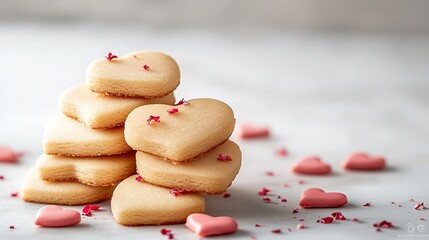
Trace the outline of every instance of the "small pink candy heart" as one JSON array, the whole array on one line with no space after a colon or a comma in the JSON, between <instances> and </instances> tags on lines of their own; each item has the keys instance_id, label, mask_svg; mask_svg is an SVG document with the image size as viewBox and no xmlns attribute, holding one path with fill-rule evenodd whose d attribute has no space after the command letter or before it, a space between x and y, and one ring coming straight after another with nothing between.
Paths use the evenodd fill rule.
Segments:
<instances>
[{"instance_id":1,"label":"small pink candy heart","mask_svg":"<svg viewBox=\"0 0 429 240\"><path fill-rule=\"evenodd\" d=\"M236 136L241 139L261 138L264 138L269 137L270 133L268 128L263 126L258 126L253 124L247 123L243 124L241 124L237 126L235 133Z\"/></svg>"},{"instance_id":2,"label":"small pink candy heart","mask_svg":"<svg viewBox=\"0 0 429 240\"><path fill-rule=\"evenodd\" d=\"M237 230L238 226L236 220L230 217L223 216L221 217L213 217L205 214L195 213L187 217L186 225L190 230L203 237L207 236L218 235L233 233Z\"/></svg>"},{"instance_id":3,"label":"small pink candy heart","mask_svg":"<svg viewBox=\"0 0 429 240\"><path fill-rule=\"evenodd\" d=\"M80 223L81 219L81 216L79 212L74 210L65 210L58 206L54 205L51 205L40 208L36 216L35 224L44 227L61 227L72 226Z\"/></svg>"},{"instance_id":4,"label":"small pink candy heart","mask_svg":"<svg viewBox=\"0 0 429 240\"><path fill-rule=\"evenodd\" d=\"M380 170L384 168L385 168L386 162L384 158L385 157L377 156L371 156L366 153L362 152L359 152L352 154L346 158L343 164L344 169L355 170Z\"/></svg>"},{"instance_id":5,"label":"small pink candy heart","mask_svg":"<svg viewBox=\"0 0 429 240\"><path fill-rule=\"evenodd\" d=\"M306 157L300 160L295 164L291 167L292 172L302 174L310 174L319 175L328 174L331 172L331 168L329 164L322 162L320 158L316 156L309 156L311 157Z\"/></svg>"},{"instance_id":6,"label":"small pink candy heart","mask_svg":"<svg viewBox=\"0 0 429 240\"><path fill-rule=\"evenodd\" d=\"M331 192L325 193L325 191L319 188L311 188L306 190L302 193L301 198L299 205L305 208L310 208L333 207L339 207L346 204L347 202L347 197L343 193Z\"/></svg>"},{"instance_id":7,"label":"small pink candy heart","mask_svg":"<svg viewBox=\"0 0 429 240\"><path fill-rule=\"evenodd\" d=\"M21 155L20 153L15 152L11 149L6 147L0 147L0 163L14 163L18 162L18 160Z\"/></svg>"}]
</instances>

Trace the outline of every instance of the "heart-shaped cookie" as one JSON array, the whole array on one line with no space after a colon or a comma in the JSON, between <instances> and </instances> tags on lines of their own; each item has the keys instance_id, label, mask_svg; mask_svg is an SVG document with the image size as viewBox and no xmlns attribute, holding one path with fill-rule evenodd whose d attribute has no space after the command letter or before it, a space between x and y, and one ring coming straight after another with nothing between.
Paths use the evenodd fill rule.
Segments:
<instances>
[{"instance_id":1,"label":"heart-shaped cookie","mask_svg":"<svg viewBox=\"0 0 429 240\"><path fill-rule=\"evenodd\" d=\"M74 210L66 210L58 206L54 205L48 205L50 206L45 206L40 209L37 213L35 221L35 224L44 227L62 227L71 226L79 224L81 220L81 216L79 212Z\"/></svg>"},{"instance_id":2,"label":"heart-shaped cookie","mask_svg":"<svg viewBox=\"0 0 429 240\"><path fill-rule=\"evenodd\" d=\"M347 202L347 197L343 193L331 192L326 193L325 191L319 188L311 188L306 190L302 193L301 198L299 205L305 208L311 208L334 207L339 207L346 204Z\"/></svg>"},{"instance_id":3,"label":"heart-shaped cookie","mask_svg":"<svg viewBox=\"0 0 429 240\"><path fill-rule=\"evenodd\" d=\"M329 164L322 162L320 158L316 156L310 156L304 158L300 160L295 164L291 167L292 172L300 174L309 174L320 175L327 174L331 173L331 168Z\"/></svg>"},{"instance_id":4,"label":"heart-shaped cookie","mask_svg":"<svg viewBox=\"0 0 429 240\"><path fill-rule=\"evenodd\" d=\"M85 126L78 121L61 114L61 115L53 119L46 127L43 139L44 151L47 154L82 157L89 156L102 156L119 154L129 152L132 150L125 141L124 136L124 131L122 127L117 128L98 130L89 128Z\"/></svg>"},{"instance_id":5,"label":"heart-shaped cookie","mask_svg":"<svg viewBox=\"0 0 429 240\"><path fill-rule=\"evenodd\" d=\"M191 192L196 192L212 194L219 194L225 192L232 182L240 169L241 163L241 152L238 145L231 141L225 143L188 163L175 165L156 156L138 151L136 155L137 165L137 171L146 181L156 185L172 188L185 190ZM218 160L220 153L225 156L229 156L231 160L227 161Z\"/></svg>"},{"instance_id":6,"label":"heart-shaped cookie","mask_svg":"<svg viewBox=\"0 0 429 240\"><path fill-rule=\"evenodd\" d=\"M260 138L264 138L269 137L270 133L268 127L264 126L261 126L249 123L243 123L238 125L236 130L234 134L237 138L242 139Z\"/></svg>"},{"instance_id":7,"label":"heart-shaped cookie","mask_svg":"<svg viewBox=\"0 0 429 240\"><path fill-rule=\"evenodd\" d=\"M170 189L152 185L143 181L136 180L137 174L126 179L119 184L115 190L111 202L111 208L114 219L120 224L129 226L148 225L155 225L181 223L185 222L188 215L194 213L204 213L205 209L205 203L204 199L201 195L193 193L182 194L178 197L170 193Z\"/></svg>"},{"instance_id":8,"label":"heart-shaped cookie","mask_svg":"<svg viewBox=\"0 0 429 240\"><path fill-rule=\"evenodd\" d=\"M79 183L73 182L53 182L41 180L37 173L36 169L32 169L26 176L21 187L20 194L21 199L28 202L33 202L50 204L69 205L81 205L99 202L107 200L111 198L115 186L94 187Z\"/></svg>"},{"instance_id":9,"label":"heart-shaped cookie","mask_svg":"<svg viewBox=\"0 0 429 240\"><path fill-rule=\"evenodd\" d=\"M384 157L378 156L371 156L366 153L362 152L358 152L353 154L352 154L346 158L343 164L343 168L350 170L380 170L384 168L385 168L386 162Z\"/></svg>"},{"instance_id":10,"label":"heart-shaped cookie","mask_svg":"<svg viewBox=\"0 0 429 240\"><path fill-rule=\"evenodd\" d=\"M122 58L104 59L97 60L89 65L86 71L86 84L89 89L94 92L119 96L126 96L150 98L157 98L165 96L177 88L180 82L180 72L179 67L173 58L161 52L146 51L142 51L129 54Z\"/></svg>"},{"instance_id":11,"label":"heart-shaped cookie","mask_svg":"<svg viewBox=\"0 0 429 240\"><path fill-rule=\"evenodd\" d=\"M9 148L5 147L0 147L0 163L14 163L18 162L18 160L21 155L21 154L16 152Z\"/></svg>"},{"instance_id":12,"label":"heart-shaped cookie","mask_svg":"<svg viewBox=\"0 0 429 240\"><path fill-rule=\"evenodd\" d=\"M225 216L217 217L213 217L205 214L195 213L188 216L186 221L186 225L189 229L197 234L202 237L208 236L228 234L236 232L238 227L236 220L230 217Z\"/></svg>"},{"instance_id":13,"label":"heart-shaped cookie","mask_svg":"<svg viewBox=\"0 0 429 240\"><path fill-rule=\"evenodd\" d=\"M67 89L60 97L60 106L63 113L68 116L77 119L88 127L96 129L105 128L110 128L120 126L124 124L127 116L134 109L140 106L151 104L174 104L175 100L173 92L162 98L129 98L110 96L94 93L88 90L84 84L80 84Z\"/></svg>"},{"instance_id":14,"label":"heart-shaped cookie","mask_svg":"<svg viewBox=\"0 0 429 240\"><path fill-rule=\"evenodd\" d=\"M232 109L226 104L218 100L212 99L193 99L184 104L173 107L178 111L171 114L172 106L159 104L142 106L132 111L127 118L125 125L125 138L127 142L133 149L159 156L175 163L188 161L224 143L230 136L234 128L235 121Z\"/></svg>"},{"instance_id":15,"label":"heart-shaped cookie","mask_svg":"<svg viewBox=\"0 0 429 240\"><path fill-rule=\"evenodd\" d=\"M49 181L74 181L93 186L113 186L136 172L135 153L131 151L131 153L110 156L90 157L70 157L44 154L39 157L36 163L37 170L42 180Z\"/></svg>"}]
</instances>

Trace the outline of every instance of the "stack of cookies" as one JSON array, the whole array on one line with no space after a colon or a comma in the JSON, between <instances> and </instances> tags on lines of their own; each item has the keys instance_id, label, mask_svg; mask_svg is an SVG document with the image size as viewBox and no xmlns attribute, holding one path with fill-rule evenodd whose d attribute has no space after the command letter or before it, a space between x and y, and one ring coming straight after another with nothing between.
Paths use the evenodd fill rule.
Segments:
<instances>
[{"instance_id":1,"label":"stack of cookies","mask_svg":"<svg viewBox=\"0 0 429 240\"><path fill-rule=\"evenodd\" d=\"M170 57L160 52L138 52L119 59L111 53L103 59L93 62L87 69L86 84L80 84L65 91L60 98L61 114L50 122L46 127L43 140L44 152L37 160L36 167L27 175L21 190L20 197L26 201L53 204L76 205L87 204L106 200L111 198L114 189L118 183L136 173L136 162L135 153L125 140L123 126L128 115L132 110L140 106L151 104L174 104L175 100L173 92L180 83L180 74L178 64Z\"/></svg>"},{"instance_id":2,"label":"stack of cookies","mask_svg":"<svg viewBox=\"0 0 429 240\"><path fill-rule=\"evenodd\" d=\"M136 151L137 171L139 175L132 176L120 183L114 191L111 203L111 207L114 218L119 224L132 226L137 225L153 225L177 223L182 223L186 221L187 216L193 213L205 213L205 202L202 194L222 194L231 184L241 167L241 151L237 144L229 140L235 125L233 110L223 102L212 99L197 99L186 101L182 99L176 106L171 106L160 104L142 106L137 108L130 113L125 123L125 140Z\"/></svg>"}]
</instances>

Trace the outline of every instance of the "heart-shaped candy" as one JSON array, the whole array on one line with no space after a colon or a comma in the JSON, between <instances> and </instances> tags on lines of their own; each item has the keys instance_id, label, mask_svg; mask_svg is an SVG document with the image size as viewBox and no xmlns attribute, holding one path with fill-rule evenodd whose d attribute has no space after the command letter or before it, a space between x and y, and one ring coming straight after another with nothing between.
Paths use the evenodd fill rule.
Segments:
<instances>
[{"instance_id":1,"label":"heart-shaped candy","mask_svg":"<svg viewBox=\"0 0 429 240\"><path fill-rule=\"evenodd\" d=\"M189 229L197 234L202 237L208 236L228 234L236 232L238 225L235 219L225 216L217 217L213 217L205 214L195 213L187 217L186 225Z\"/></svg>"},{"instance_id":2,"label":"heart-shaped candy","mask_svg":"<svg viewBox=\"0 0 429 240\"><path fill-rule=\"evenodd\" d=\"M135 152L110 156L90 157L72 157L42 154L37 160L36 165L41 179L47 181L52 181L56 182L61 181L75 181L92 186L113 186L136 172L136 167Z\"/></svg>"},{"instance_id":3,"label":"heart-shaped candy","mask_svg":"<svg viewBox=\"0 0 429 240\"><path fill-rule=\"evenodd\" d=\"M320 158L316 156L310 156L302 159L292 166L291 170L296 173L303 174L310 174L319 175L328 174L331 172L331 168L329 164L322 162Z\"/></svg>"},{"instance_id":4,"label":"heart-shaped candy","mask_svg":"<svg viewBox=\"0 0 429 240\"><path fill-rule=\"evenodd\" d=\"M366 153L362 152L359 152L352 154L346 158L343 164L344 169L355 170L380 170L384 168L385 168L386 162L384 158L385 157L377 156L371 156Z\"/></svg>"},{"instance_id":5,"label":"heart-shaped candy","mask_svg":"<svg viewBox=\"0 0 429 240\"><path fill-rule=\"evenodd\" d=\"M180 71L178 66L174 59L164 53L148 51L142 51L129 54L122 58L106 59L97 60L89 65L86 71L86 84L89 89L94 92L118 96L128 96L150 98L163 97L173 91L180 84Z\"/></svg>"},{"instance_id":6,"label":"heart-shaped candy","mask_svg":"<svg viewBox=\"0 0 429 240\"><path fill-rule=\"evenodd\" d=\"M62 112L68 116L77 119L88 127L98 129L111 128L123 125L129 113L137 107L149 104L174 104L175 100L173 92L162 98L130 98L111 96L107 96L103 94L94 93L87 89L84 84L80 84L67 89L60 97L60 104Z\"/></svg>"},{"instance_id":7,"label":"heart-shaped candy","mask_svg":"<svg viewBox=\"0 0 429 240\"><path fill-rule=\"evenodd\" d=\"M79 212L74 210L66 210L58 206L54 205L48 205L50 206L45 206L40 209L37 213L36 217L35 224L44 227L61 227L72 226L80 223L81 219L81 216Z\"/></svg>"},{"instance_id":8,"label":"heart-shaped candy","mask_svg":"<svg viewBox=\"0 0 429 240\"><path fill-rule=\"evenodd\" d=\"M325 191L319 188L311 188L306 190L302 193L301 198L299 205L305 208L311 208L334 207L339 207L346 204L347 202L347 197L343 193L331 192L326 193Z\"/></svg>"},{"instance_id":9,"label":"heart-shaped candy","mask_svg":"<svg viewBox=\"0 0 429 240\"><path fill-rule=\"evenodd\" d=\"M5 147L0 147L0 163L14 163L18 162L18 160L21 155L21 154L16 152L9 148Z\"/></svg>"},{"instance_id":10,"label":"heart-shaped candy","mask_svg":"<svg viewBox=\"0 0 429 240\"><path fill-rule=\"evenodd\" d=\"M171 193L171 189L152 185L138 178L137 174L126 179L119 184L115 190L111 202L111 208L114 219L120 224L128 226L147 225L155 225L181 223L185 222L188 215L194 213L203 213L205 210L205 201L202 195L194 193L184 193L176 196Z\"/></svg>"},{"instance_id":11,"label":"heart-shaped candy","mask_svg":"<svg viewBox=\"0 0 429 240\"><path fill-rule=\"evenodd\" d=\"M226 104L220 101L212 99L193 99L184 104L173 107L176 109L172 114L172 106L159 104L148 105L137 108L130 113L125 123L125 138L127 142L133 149L159 156L174 163L188 161L224 143L230 136L234 128L235 121L232 109Z\"/></svg>"},{"instance_id":12,"label":"heart-shaped candy","mask_svg":"<svg viewBox=\"0 0 429 240\"><path fill-rule=\"evenodd\" d=\"M242 139L260 138L264 138L269 137L270 133L268 127L255 125L255 124L248 123L244 123L238 125L236 130L234 134L237 138Z\"/></svg>"}]
</instances>

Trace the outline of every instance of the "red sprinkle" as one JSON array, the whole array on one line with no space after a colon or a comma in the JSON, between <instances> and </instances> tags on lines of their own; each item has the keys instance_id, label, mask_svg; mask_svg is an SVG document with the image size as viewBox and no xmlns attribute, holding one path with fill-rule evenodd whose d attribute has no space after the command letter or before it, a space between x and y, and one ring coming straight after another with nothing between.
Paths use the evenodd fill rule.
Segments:
<instances>
[{"instance_id":1,"label":"red sprinkle","mask_svg":"<svg viewBox=\"0 0 429 240\"><path fill-rule=\"evenodd\" d=\"M372 203L368 202L363 205L363 206L368 207L372 205L370 204Z\"/></svg>"},{"instance_id":2,"label":"red sprinkle","mask_svg":"<svg viewBox=\"0 0 429 240\"><path fill-rule=\"evenodd\" d=\"M400 205L399 203L398 207L402 207L401 203Z\"/></svg>"},{"instance_id":3,"label":"red sprinkle","mask_svg":"<svg viewBox=\"0 0 429 240\"><path fill-rule=\"evenodd\" d=\"M9 194L11 195L9 196L13 197L17 197L18 196L18 192L14 192Z\"/></svg>"},{"instance_id":4,"label":"red sprinkle","mask_svg":"<svg viewBox=\"0 0 429 240\"><path fill-rule=\"evenodd\" d=\"M409 199L410 202L414 202L415 200L412 198Z\"/></svg>"},{"instance_id":5,"label":"red sprinkle","mask_svg":"<svg viewBox=\"0 0 429 240\"><path fill-rule=\"evenodd\" d=\"M221 153L221 154L218 155L217 160L224 161L232 161L232 160L231 156L227 155Z\"/></svg>"},{"instance_id":6,"label":"red sprinkle","mask_svg":"<svg viewBox=\"0 0 429 240\"><path fill-rule=\"evenodd\" d=\"M143 68L145 70L149 70L150 68L150 66L146 65L144 65Z\"/></svg>"},{"instance_id":7,"label":"red sprinkle","mask_svg":"<svg viewBox=\"0 0 429 240\"><path fill-rule=\"evenodd\" d=\"M292 229L290 228L288 228L288 232L292 232Z\"/></svg>"},{"instance_id":8,"label":"red sprinkle","mask_svg":"<svg viewBox=\"0 0 429 240\"><path fill-rule=\"evenodd\" d=\"M147 123L150 125L152 121L156 122L160 122L160 116L155 116L149 115L151 116L147 119Z\"/></svg>"},{"instance_id":9,"label":"red sprinkle","mask_svg":"<svg viewBox=\"0 0 429 240\"><path fill-rule=\"evenodd\" d=\"M415 204L414 209L417 210L424 209L425 207L424 208L424 203L423 202L419 202Z\"/></svg>"},{"instance_id":10,"label":"red sprinkle","mask_svg":"<svg viewBox=\"0 0 429 240\"><path fill-rule=\"evenodd\" d=\"M87 216L92 216L91 206L89 205L85 205L85 206L82 211L82 215Z\"/></svg>"},{"instance_id":11,"label":"red sprinkle","mask_svg":"<svg viewBox=\"0 0 429 240\"><path fill-rule=\"evenodd\" d=\"M135 180L139 182L141 182L143 179L140 175L136 177Z\"/></svg>"},{"instance_id":12,"label":"red sprinkle","mask_svg":"<svg viewBox=\"0 0 429 240\"><path fill-rule=\"evenodd\" d=\"M261 188L263 189L259 191L258 194L259 195L267 195L271 190L264 187L265 188Z\"/></svg>"},{"instance_id":13,"label":"red sprinkle","mask_svg":"<svg viewBox=\"0 0 429 240\"><path fill-rule=\"evenodd\" d=\"M319 219L321 220L317 220L318 224L320 221L320 223L325 224L331 224L333 222L334 218L330 217L327 217L323 218Z\"/></svg>"},{"instance_id":14,"label":"red sprinkle","mask_svg":"<svg viewBox=\"0 0 429 240\"><path fill-rule=\"evenodd\" d=\"M296 227L297 230L305 229L306 227L306 225L302 224L298 224Z\"/></svg>"},{"instance_id":15,"label":"red sprinkle","mask_svg":"<svg viewBox=\"0 0 429 240\"><path fill-rule=\"evenodd\" d=\"M419 218L419 220L424 221L426 219L422 218Z\"/></svg>"},{"instance_id":16,"label":"red sprinkle","mask_svg":"<svg viewBox=\"0 0 429 240\"><path fill-rule=\"evenodd\" d=\"M169 234L168 235L168 239L174 239L174 235L171 233Z\"/></svg>"},{"instance_id":17,"label":"red sprinkle","mask_svg":"<svg viewBox=\"0 0 429 240\"><path fill-rule=\"evenodd\" d=\"M282 202L287 202L287 199L286 198L282 198L281 201Z\"/></svg>"},{"instance_id":18,"label":"red sprinkle","mask_svg":"<svg viewBox=\"0 0 429 240\"><path fill-rule=\"evenodd\" d=\"M289 184L288 183L284 183L283 186L284 187L289 187Z\"/></svg>"},{"instance_id":19,"label":"red sprinkle","mask_svg":"<svg viewBox=\"0 0 429 240\"><path fill-rule=\"evenodd\" d=\"M283 157L287 156L288 154L287 150L283 147L281 149L280 147L277 151L277 155Z\"/></svg>"},{"instance_id":20,"label":"red sprinkle","mask_svg":"<svg viewBox=\"0 0 429 240\"><path fill-rule=\"evenodd\" d=\"M356 218L353 218L352 221L353 222L357 222L360 221Z\"/></svg>"},{"instance_id":21,"label":"red sprinkle","mask_svg":"<svg viewBox=\"0 0 429 240\"><path fill-rule=\"evenodd\" d=\"M300 218L302 219L297 220L300 221L304 221L304 219Z\"/></svg>"},{"instance_id":22,"label":"red sprinkle","mask_svg":"<svg viewBox=\"0 0 429 240\"><path fill-rule=\"evenodd\" d=\"M223 196L223 198L227 198L231 197L231 194L227 193L226 192Z\"/></svg>"},{"instance_id":23,"label":"red sprinkle","mask_svg":"<svg viewBox=\"0 0 429 240\"><path fill-rule=\"evenodd\" d=\"M99 210L101 206L99 205L89 205L91 210L96 211L98 211Z\"/></svg>"},{"instance_id":24,"label":"red sprinkle","mask_svg":"<svg viewBox=\"0 0 429 240\"><path fill-rule=\"evenodd\" d=\"M273 233L274 233L278 234L282 232L281 229L275 229L270 231Z\"/></svg>"},{"instance_id":25,"label":"red sprinkle","mask_svg":"<svg viewBox=\"0 0 429 240\"><path fill-rule=\"evenodd\" d=\"M299 179L298 184L304 184L306 182L304 180L300 180Z\"/></svg>"},{"instance_id":26,"label":"red sprinkle","mask_svg":"<svg viewBox=\"0 0 429 240\"><path fill-rule=\"evenodd\" d=\"M190 105L188 101L186 101L183 97L176 105L176 106L179 105L183 105L187 106Z\"/></svg>"},{"instance_id":27,"label":"red sprinkle","mask_svg":"<svg viewBox=\"0 0 429 240\"><path fill-rule=\"evenodd\" d=\"M164 228L163 227L160 231L160 232L162 235L166 235L170 233L171 233L172 230Z\"/></svg>"},{"instance_id":28,"label":"red sprinkle","mask_svg":"<svg viewBox=\"0 0 429 240\"><path fill-rule=\"evenodd\" d=\"M379 229L382 228L389 228L393 227L393 224L392 223L385 220L382 221L378 223L374 223L373 226Z\"/></svg>"},{"instance_id":29,"label":"red sprinkle","mask_svg":"<svg viewBox=\"0 0 429 240\"><path fill-rule=\"evenodd\" d=\"M267 203L271 202L271 199L268 197L264 197L262 200Z\"/></svg>"},{"instance_id":30,"label":"red sprinkle","mask_svg":"<svg viewBox=\"0 0 429 240\"><path fill-rule=\"evenodd\" d=\"M273 176L276 174L272 171L267 171L266 174L268 176Z\"/></svg>"},{"instance_id":31,"label":"red sprinkle","mask_svg":"<svg viewBox=\"0 0 429 240\"><path fill-rule=\"evenodd\" d=\"M104 57L109 61L110 61L115 58L119 58L115 55L113 55L110 51L107 55L107 56Z\"/></svg>"},{"instance_id":32,"label":"red sprinkle","mask_svg":"<svg viewBox=\"0 0 429 240\"><path fill-rule=\"evenodd\" d=\"M3 175L0 175L0 180L4 180L5 179Z\"/></svg>"},{"instance_id":33,"label":"red sprinkle","mask_svg":"<svg viewBox=\"0 0 429 240\"><path fill-rule=\"evenodd\" d=\"M346 220L345 216L340 212L335 212L330 215L336 219L334 220Z\"/></svg>"},{"instance_id":34,"label":"red sprinkle","mask_svg":"<svg viewBox=\"0 0 429 240\"><path fill-rule=\"evenodd\" d=\"M262 227L264 225L260 224L255 224L255 227Z\"/></svg>"},{"instance_id":35,"label":"red sprinkle","mask_svg":"<svg viewBox=\"0 0 429 240\"><path fill-rule=\"evenodd\" d=\"M166 111L170 114L178 113L177 112L179 111L178 108L173 108Z\"/></svg>"},{"instance_id":36,"label":"red sprinkle","mask_svg":"<svg viewBox=\"0 0 429 240\"><path fill-rule=\"evenodd\" d=\"M181 195L181 194L185 194L189 192L185 190L175 189L170 189L169 192L171 194L175 197L177 197Z\"/></svg>"},{"instance_id":37,"label":"red sprinkle","mask_svg":"<svg viewBox=\"0 0 429 240\"><path fill-rule=\"evenodd\" d=\"M299 209L294 209L292 213L298 213L299 211Z\"/></svg>"},{"instance_id":38,"label":"red sprinkle","mask_svg":"<svg viewBox=\"0 0 429 240\"><path fill-rule=\"evenodd\" d=\"M14 229L16 228L12 225L8 227L10 228L8 229Z\"/></svg>"}]
</instances>

